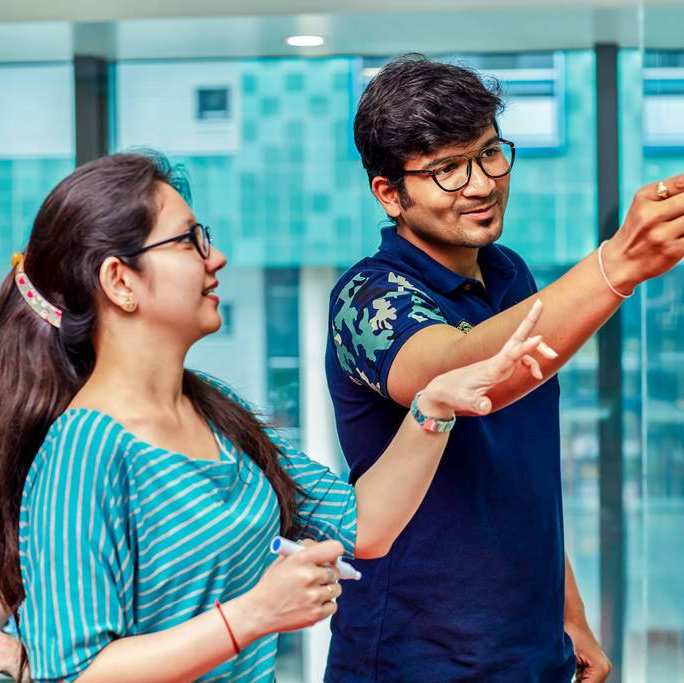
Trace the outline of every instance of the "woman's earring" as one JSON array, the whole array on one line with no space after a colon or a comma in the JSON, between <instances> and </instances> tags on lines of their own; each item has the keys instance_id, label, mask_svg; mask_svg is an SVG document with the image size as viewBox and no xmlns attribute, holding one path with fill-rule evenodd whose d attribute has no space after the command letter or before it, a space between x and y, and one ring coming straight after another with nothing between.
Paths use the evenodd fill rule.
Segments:
<instances>
[{"instance_id":1,"label":"woman's earring","mask_svg":"<svg viewBox=\"0 0 684 683\"><path fill-rule=\"evenodd\" d=\"M133 297L127 296L122 306L125 311L130 313L134 312L137 308L137 303L131 298Z\"/></svg>"}]
</instances>

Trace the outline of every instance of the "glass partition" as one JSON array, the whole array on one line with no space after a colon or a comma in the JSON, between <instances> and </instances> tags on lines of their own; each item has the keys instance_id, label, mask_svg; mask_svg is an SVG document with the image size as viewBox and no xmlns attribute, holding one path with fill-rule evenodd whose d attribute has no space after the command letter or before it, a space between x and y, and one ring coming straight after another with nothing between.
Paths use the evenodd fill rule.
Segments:
<instances>
[{"instance_id":1,"label":"glass partition","mask_svg":"<svg viewBox=\"0 0 684 683\"><path fill-rule=\"evenodd\" d=\"M680 263L672 272L641 287L637 297L625 310L625 353L629 355L629 380L625 400L632 447L625 451L625 463L629 463L630 479L625 495L629 503L629 596L625 640L627 653L632 653L632 666L627 669L626 681L672 682L684 680L684 554L684 372L681 361L684 356L684 306L681 295L684 287L684 267ZM625 51L621 62L624 104L620 120L627 149L622 179L625 198L638 185L655 182L684 172L684 38L676 28L684 19L683 5L671 2L642 8L642 44L638 50Z\"/></svg>"},{"instance_id":2,"label":"glass partition","mask_svg":"<svg viewBox=\"0 0 684 683\"><path fill-rule=\"evenodd\" d=\"M52 62L48 63L0 63L0 189L0 261L7 269L11 253L23 248L38 208L49 190L75 166L74 136L74 103L73 70L71 63Z\"/></svg>"}]
</instances>

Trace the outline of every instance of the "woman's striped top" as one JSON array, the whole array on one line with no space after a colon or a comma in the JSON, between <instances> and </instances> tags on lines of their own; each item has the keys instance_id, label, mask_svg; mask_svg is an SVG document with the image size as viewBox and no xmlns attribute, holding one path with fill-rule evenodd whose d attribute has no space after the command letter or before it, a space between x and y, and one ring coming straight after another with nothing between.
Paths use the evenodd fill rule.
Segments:
<instances>
[{"instance_id":1,"label":"woman's striped top","mask_svg":"<svg viewBox=\"0 0 684 683\"><path fill-rule=\"evenodd\" d=\"M53 423L31 468L24 487L20 519L20 563L27 598L20 611L20 632L28 651L32 677L36 681L74 680L113 639L165 630L212 608L215 599L226 601L251 589L273 559L268 543L279 530L279 509L276 494L259 467L220 433L221 461L192 459L143 442L108 415L90 409L68 409ZM356 506L353 488L269 431L269 436L282 452L281 464L307 495L298 495L298 514L309 536L321 541L331 537L343 542L347 554L353 554L356 529ZM253 643L239 655L202 677L200 681L272 681L278 637L274 633ZM223 384L205 375L201 377L234 400L240 400Z\"/></svg>"}]
</instances>

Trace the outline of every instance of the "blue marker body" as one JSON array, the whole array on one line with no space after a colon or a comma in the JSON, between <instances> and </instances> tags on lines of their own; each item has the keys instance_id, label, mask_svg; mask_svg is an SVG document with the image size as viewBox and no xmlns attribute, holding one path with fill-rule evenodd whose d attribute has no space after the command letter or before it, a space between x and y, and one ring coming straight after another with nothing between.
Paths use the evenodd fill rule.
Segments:
<instances>
[{"instance_id":1,"label":"blue marker body","mask_svg":"<svg viewBox=\"0 0 684 683\"><path fill-rule=\"evenodd\" d=\"M305 546L280 536L276 536L272 541L270 547L271 551L275 554L279 554L287 556L299 551L303 550ZM362 574L358 571L350 564L338 558L336 562L336 567L340 574L340 579L359 580L362 578Z\"/></svg>"}]
</instances>

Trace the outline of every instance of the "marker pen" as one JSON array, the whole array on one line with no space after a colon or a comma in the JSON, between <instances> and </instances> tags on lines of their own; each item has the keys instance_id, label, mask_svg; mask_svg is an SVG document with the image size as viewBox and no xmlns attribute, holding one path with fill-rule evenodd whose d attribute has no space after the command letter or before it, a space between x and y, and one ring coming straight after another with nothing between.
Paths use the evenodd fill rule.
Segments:
<instances>
[{"instance_id":1,"label":"marker pen","mask_svg":"<svg viewBox=\"0 0 684 683\"><path fill-rule=\"evenodd\" d=\"M276 536L270 544L270 548L273 553L287 556L299 551L305 549L305 546L280 536ZM352 565L338 558L336 562L336 567L340 574L340 579L360 580L362 576Z\"/></svg>"}]
</instances>

